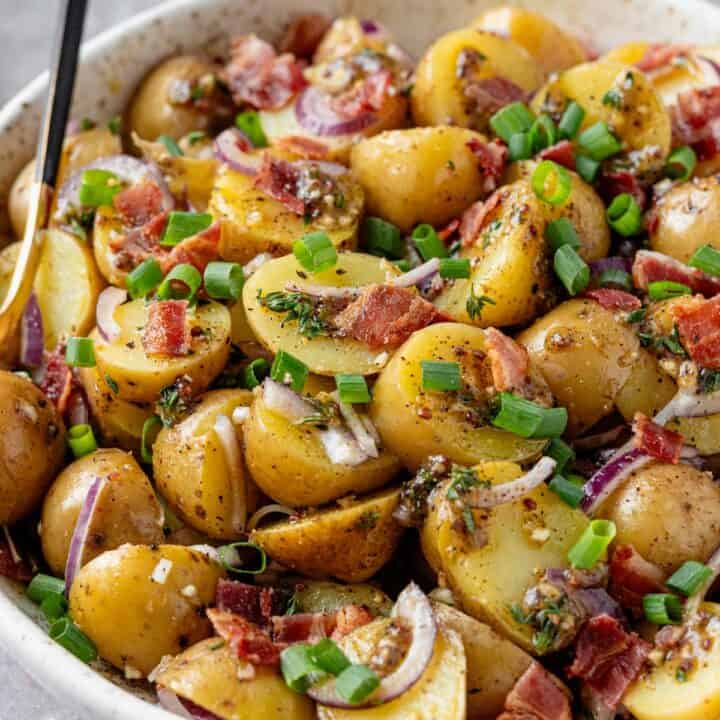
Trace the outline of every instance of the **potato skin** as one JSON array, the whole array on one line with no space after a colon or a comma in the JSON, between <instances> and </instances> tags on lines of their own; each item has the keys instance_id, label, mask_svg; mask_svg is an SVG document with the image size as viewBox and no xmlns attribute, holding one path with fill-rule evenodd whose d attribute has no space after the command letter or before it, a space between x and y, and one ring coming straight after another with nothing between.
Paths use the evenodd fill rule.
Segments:
<instances>
[{"instance_id":1,"label":"potato skin","mask_svg":"<svg viewBox=\"0 0 720 720\"><path fill-rule=\"evenodd\" d=\"M370 139L361 141L353 147L350 160L351 168L365 192L367 214L379 216L399 226L402 231L409 232L419 222L441 225L450 221L483 195L477 160L467 145L472 138L485 143L485 137L467 129L456 127L434 127L387 131Z\"/></svg>"},{"instance_id":2,"label":"potato skin","mask_svg":"<svg viewBox=\"0 0 720 720\"><path fill-rule=\"evenodd\" d=\"M65 454L65 427L54 406L37 387L28 380L12 373L0 370L0 474L0 524L12 524L28 515L39 505L45 492L60 468Z\"/></svg>"},{"instance_id":3,"label":"potato skin","mask_svg":"<svg viewBox=\"0 0 720 720\"><path fill-rule=\"evenodd\" d=\"M376 615L389 616L394 603L383 591L373 585L365 584L355 584L349 585L319 580L304 580L296 587L294 596L300 612L316 613L321 612L332 612L340 609L349 604L363 605Z\"/></svg>"},{"instance_id":4,"label":"potato skin","mask_svg":"<svg viewBox=\"0 0 720 720\"><path fill-rule=\"evenodd\" d=\"M202 707L223 720L313 720L315 716L313 703L310 699L289 689L277 671L273 668L251 665L239 659L221 639L209 638L198 643L173 659L159 671L156 680L157 684ZM245 677L249 672L253 672L250 680Z\"/></svg>"},{"instance_id":5,"label":"potato skin","mask_svg":"<svg viewBox=\"0 0 720 720\"><path fill-rule=\"evenodd\" d=\"M32 184L34 175L35 160L33 159L27 163L16 177L12 184L8 198L8 211L11 227L16 238L22 239L26 223L30 200L29 196L30 188Z\"/></svg>"},{"instance_id":6,"label":"potato skin","mask_svg":"<svg viewBox=\"0 0 720 720\"><path fill-rule=\"evenodd\" d=\"M691 466L683 464L674 465L654 463L633 474L600 508L599 515L614 521L617 528L616 542L620 544L632 544L644 558L659 566L669 575L687 560L705 562L720 543L720 489L714 482L710 473L702 472Z\"/></svg>"},{"instance_id":7,"label":"potato skin","mask_svg":"<svg viewBox=\"0 0 720 720\"><path fill-rule=\"evenodd\" d=\"M106 478L107 483L96 504L88 542L82 558L84 565L102 553L127 543L138 544L157 544L163 541L163 514L148 478L131 455L115 448L98 450L71 463L57 477L44 499L40 533L44 557L55 575L62 576L65 570L71 539L88 490L96 477Z\"/></svg>"},{"instance_id":8,"label":"potato skin","mask_svg":"<svg viewBox=\"0 0 720 720\"><path fill-rule=\"evenodd\" d=\"M299 520L284 521L254 530L249 539L264 549L270 557L283 565L310 577L319 578L335 577L346 582L362 582L373 576L392 557L404 530L392 516L399 500L399 490L390 489L376 495L364 497L354 502L308 514Z\"/></svg>"},{"instance_id":9,"label":"potato skin","mask_svg":"<svg viewBox=\"0 0 720 720\"><path fill-rule=\"evenodd\" d=\"M152 546L134 546L128 544L102 554L82 568L71 587L69 601L71 617L96 646L100 656L121 670L136 670L146 677L165 655L175 655L190 645L211 635L211 628L203 609L214 602L216 583L225 574L220 565L201 552L187 547L170 545ZM164 583L154 581L151 577L161 559L172 563Z\"/></svg>"}]
</instances>

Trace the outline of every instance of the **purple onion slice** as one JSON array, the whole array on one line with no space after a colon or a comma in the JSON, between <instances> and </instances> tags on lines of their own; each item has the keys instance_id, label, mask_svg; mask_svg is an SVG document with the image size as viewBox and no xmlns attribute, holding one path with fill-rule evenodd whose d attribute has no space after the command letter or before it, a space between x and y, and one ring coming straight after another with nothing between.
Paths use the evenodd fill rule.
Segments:
<instances>
[{"instance_id":1,"label":"purple onion slice","mask_svg":"<svg viewBox=\"0 0 720 720\"><path fill-rule=\"evenodd\" d=\"M43 362L44 340L44 333L42 316L36 295L32 292L24 309L21 321L21 338L20 361L22 365L32 368L40 367Z\"/></svg>"},{"instance_id":2,"label":"purple onion slice","mask_svg":"<svg viewBox=\"0 0 720 720\"><path fill-rule=\"evenodd\" d=\"M556 461L549 457L542 457L527 473L512 481L494 485L488 488L484 487L474 487L465 495L464 500L468 506L476 508L489 508L508 503L523 497L539 486L547 479L552 476L556 466Z\"/></svg>"},{"instance_id":3,"label":"purple onion slice","mask_svg":"<svg viewBox=\"0 0 720 720\"><path fill-rule=\"evenodd\" d=\"M215 139L213 149L216 158L234 170L243 174L251 176L257 174L263 161L262 155L252 153L253 146L249 138L237 128L229 128L218 135Z\"/></svg>"},{"instance_id":4,"label":"purple onion slice","mask_svg":"<svg viewBox=\"0 0 720 720\"><path fill-rule=\"evenodd\" d=\"M300 125L309 132L318 136L328 136L332 137L357 133L371 126L377 120L374 112L364 112L353 118L341 118L330 104L331 96L313 86L308 86L298 97L295 104L295 114Z\"/></svg>"},{"instance_id":5,"label":"purple onion slice","mask_svg":"<svg viewBox=\"0 0 720 720\"><path fill-rule=\"evenodd\" d=\"M114 315L116 309L128 299L127 291L113 286L108 286L99 295L96 307L96 320L99 333L106 342L113 342L121 333L121 328L115 320Z\"/></svg>"}]
</instances>

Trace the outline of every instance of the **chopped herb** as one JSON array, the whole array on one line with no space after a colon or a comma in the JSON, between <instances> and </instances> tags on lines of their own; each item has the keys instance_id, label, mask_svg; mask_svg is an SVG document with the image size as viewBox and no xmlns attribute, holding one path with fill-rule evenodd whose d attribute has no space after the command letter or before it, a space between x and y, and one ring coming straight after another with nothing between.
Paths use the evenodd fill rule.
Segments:
<instances>
[{"instance_id":1,"label":"chopped herb","mask_svg":"<svg viewBox=\"0 0 720 720\"><path fill-rule=\"evenodd\" d=\"M206 132L197 130L199 131L193 131L189 133L186 137L187 142L190 146L194 145L199 142L206 138Z\"/></svg>"},{"instance_id":2,"label":"chopped herb","mask_svg":"<svg viewBox=\"0 0 720 720\"><path fill-rule=\"evenodd\" d=\"M159 394L159 398L156 404L158 414L166 427L171 427L189 408L189 403L181 391L180 379L173 384L162 388Z\"/></svg>"},{"instance_id":3,"label":"chopped herb","mask_svg":"<svg viewBox=\"0 0 720 720\"><path fill-rule=\"evenodd\" d=\"M720 390L720 371L715 371L705 368L701 368L698 375L698 387L702 393L712 393Z\"/></svg>"},{"instance_id":4,"label":"chopped herb","mask_svg":"<svg viewBox=\"0 0 720 720\"><path fill-rule=\"evenodd\" d=\"M562 619L567 613L558 602L547 600L540 609L534 609L526 614L520 605L514 604L508 608L513 618L517 623L530 626L534 629L532 640L533 647L540 654L546 653L553 649L559 638L559 629ZM565 601L563 596L561 602Z\"/></svg>"},{"instance_id":5,"label":"chopped herb","mask_svg":"<svg viewBox=\"0 0 720 720\"><path fill-rule=\"evenodd\" d=\"M618 89L614 88L605 93L602 100L603 105L612 107L617 109L621 107L623 100L622 95Z\"/></svg>"},{"instance_id":6,"label":"chopped herb","mask_svg":"<svg viewBox=\"0 0 720 720\"><path fill-rule=\"evenodd\" d=\"M261 305L276 313L287 313L281 322L283 326L287 323L297 321L300 334L309 338L328 334L328 327L322 316L322 306L307 294L299 292L289 292L277 291L271 292L263 297L259 290L257 298Z\"/></svg>"},{"instance_id":7,"label":"chopped herb","mask_svg":"<svg viewBox=\"0 0 720 720\"><path fill-rule=\"evenodd\" d=\"M94 129L96 125L95 121L85 116L80 123L80 129L83 131L88 131Z\"/></svg>"},{"instance_id":8,"label":"chopped herb","mask_svg":"<svg viewBox=\"0 0 720 720\"><path fill-rule=\"evenodd\" d=\"M448 169L449 169L452 171L454 171L456 167L454 162L452 160L448 160L447 165Z\"/></svg>"},{"instance_id":9,"label":"chopped herb","mask_svg":"<svg viewBox=\"0 0 720 720\"><path fill-rule=\"evenodd\" d=\"M113 394L117 395L119 391L119 388L117 383L109 374L105 374L104 378L106 383L110 389L113 393Z\"/></svg>"},{"instance_id":10,"label":"chopped herb","mask_svg":"<svg viewBox=\"0 0 720 720\"><path fill-rule=\"evenodd\" d=\"M627 323L635 324L641 322L644 318L646 314L646 308L639 308L628 313L626 317Z\"/></svg>"},{"instance_id":11,"label":"chopped herb","mask_svg":"<svg viewBox=\"0 0 720 720\"><path fill-rule=\"evenodd\" d=\"M479 318L485 305L489 304L491 305L495 305L495 301L488 296L482 295L476 295L474 286L471 286L470 295L466 302L466 310L469 317L472 320Z\"/></svg>"},{"instance_id":12,"label":"chopped herb","mask_svg":"<svg viewBox=\"0 0 720 720\"><path fill-rule=\"evenodd\" d=\"M122 120L120 115L116 115L108 121L108 128L112 134L117 135L121 134L122 126Z\"/></svg>"},{"instance_id":13,"label":"chopped herb","mask_svg":"<svg viewBox=\"0 0 720 720\"><path fill-rule=\"evenodd\" d=\"M467 530L470 534L474 534L476 530L476 526L473 514L471 508L467 506L463 508L462 514L464 523Z\"/></svg>"},{"instance_id":14,"label":"chopped herb","mask_svg":"<svg viewBox=\"0 0 720 720\"><path fill-rule=\"evenodd\" d=\"M345 196L343 192L338 189L334 195L334 207L338 209L342 209L346 206L346 201Z\"/></svg>"},{"instance_id":15,"label":"chopped herb","mask_svg":"<svg viewBox=\"0 0 720 720\"><path fill-rule=\"evenodd\" d=\"M190 96L193 101L196 101L204 97L204 88L198 85L192 88Z\"/></svg>"},{"instance_id":16,"label":"chopped herb","mask_svg":"<svg viewBox=\"0 0 720 720\"><path fill-rule=\"evenodd\" d=\"M297 592L294 592L289 601L284 615L293 615L297 614L301 612L300 602L297 595Z\"/></svg>"},{"instance_id":17,"label":"chopped herb","mask_svg":"<svg viewBox=\"0 0 720 720\"><path fill-rule=\"evenodd\" d=\"M363 513L355 524L355 527L360 530L370 530L375 528L380 517L380 512L370 510Z\"/></svg>"},{"instance_id":18,"label":"chopped herb","mask_svg":"<svg viewBox=\"0 0 720 720\"><path fill-rule=\"evenodd\" d=\"M481 484L476 473L473 468L457 465L453 465L450 472L450 484L447 490L446 497L450 500L460 500L462 495L466 494L470 489ZM489 482L485 481L482 484L489 486Z\"/></svg>"},{"instance_id":19,"label":"chopped herb","mask_svg":"<svg viewBox=\"0 0 720 720\"><path fill-rule=\"evenodd\" d=\"M676 671L675 677L678 682L683 683L687 682L687 671L680 666Z\"/></svg>"}]
</instances>

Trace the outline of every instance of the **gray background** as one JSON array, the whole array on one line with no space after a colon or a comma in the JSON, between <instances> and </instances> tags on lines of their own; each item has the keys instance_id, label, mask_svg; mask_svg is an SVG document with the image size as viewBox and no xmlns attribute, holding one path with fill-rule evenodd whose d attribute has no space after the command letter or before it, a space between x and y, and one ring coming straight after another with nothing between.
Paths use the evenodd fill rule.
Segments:
<instances>
[{"instance_id":1,"label":"gray background","mask_svg":"<svg viewBox=\"0 0 720 720\"><path fill-rule=\"evenodd\" d=\"M59 0L0 0L0 105L6 102L15 92L49 65L57 13L60 5ZM88 716L79 714L60 699L53 697L43 689L0 648L0 720L93 720ZM160 0L89 0L89 10L85 33L88 39L121 19L158 4Z\"/></svg>"}]
</instances>

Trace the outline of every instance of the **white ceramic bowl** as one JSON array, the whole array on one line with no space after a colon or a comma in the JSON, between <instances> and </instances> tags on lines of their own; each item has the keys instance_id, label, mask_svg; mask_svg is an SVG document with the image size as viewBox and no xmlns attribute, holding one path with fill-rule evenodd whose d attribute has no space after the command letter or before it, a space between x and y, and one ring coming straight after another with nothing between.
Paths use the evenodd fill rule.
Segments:
<instances>
[{"instance_id":1,"label":"white ceramic bowl","mask_svg":"<svg viewBox=\"0 0 720 720\"><path fill-rule=\"evenodd\" d=\"M84 48L75 96L74 117L108 118L121 111L141 77L155 63L169 54L195 49L222 51L229 34L253 31L269 39L276 38L290 15L312 7L334 15L349 13L380 20L392 30L402 45L417 56L440 33L462 26L484 9L500 4L500 0L314 0L311 4L304 0L178 0L162 4L111 29L88 43ZM0 643L51 691L78 704L95 720L167 720L172 716L140 699L148 693L111 672L99 674L50 641L34 607L11 582L0 579ZM562 24L581 32L601 50L634 39L712 44L720 39L720 9L699 0L527 0L515 3L540 10ZM12 179L33 154L43 106L47 77L46 73L31 83L0 111L0 230L4 229L5 202Z\"/></svg>"}]
</instances>

